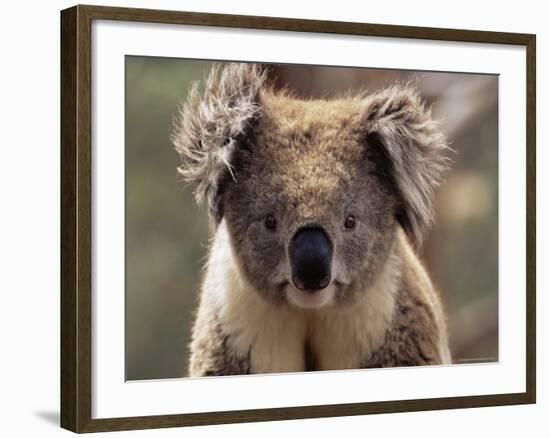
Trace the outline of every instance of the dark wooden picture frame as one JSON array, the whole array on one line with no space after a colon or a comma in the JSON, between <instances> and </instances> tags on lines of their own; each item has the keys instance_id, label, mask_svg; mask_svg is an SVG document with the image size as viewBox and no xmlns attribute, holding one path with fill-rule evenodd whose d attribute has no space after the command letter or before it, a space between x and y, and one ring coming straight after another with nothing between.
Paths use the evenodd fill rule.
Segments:
<instances>
[{"instance_id":1,"label":"dark wooden picture frame","mask_svg":"<svg viewBox=\"0 0 550 438\"><path fill-rule=\"evenodd\" d=\"M88 432L198 425L337 416L536 403L536 292L535 288L536 236L535 112L536 108L536 36L531 34L493 32L294 19L103 7L80 5L61 11L61 426L75 432ZM526 120L527 170L526 309L526 392L518 393L327 405L170 415L92 419L92 276L92 233L91 76L92 72L91 47L91 26L93 20L111 20L305 32L500 44L525 46L526 50Z\"/></svg>"}]
</instances>

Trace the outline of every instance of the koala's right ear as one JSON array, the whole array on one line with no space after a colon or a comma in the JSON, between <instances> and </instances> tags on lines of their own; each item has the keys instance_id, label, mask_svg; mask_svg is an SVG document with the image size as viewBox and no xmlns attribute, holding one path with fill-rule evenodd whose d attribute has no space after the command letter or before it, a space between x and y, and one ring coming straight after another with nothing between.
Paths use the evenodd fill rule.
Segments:
<instances>
[{"instance_id":1,"label":"koala's right ear","mask_svg":"<svg viewBox=\"0 0 550 438\"><path fill-rule=\"evenodd\" d=\"M416 89L410 85L396 85L377 92L367 97L364 102L363 124L367 133L367 142L380 151L385 158L389 173L399 192L402 203L397 218L411 239L419 245L421 241L423 229L433 220L432 197L434 190L441 182L443 175L447 170L450 161L446 154L449 148L437 121L432 117L430 108L425 105Z\"/></svg>"},{"instance_id":2,"label":"koala's right ear","mask_svg":"<svg viewBox=\"0 0 550 438\"><path fill-rule=\"evenodd\" d=\"M177 170L187 181L196 185L195 196L198 203L207 202L209 213L217 225L223 217L223 183L229 177L233 177L232 168L232 159L238 144L236 139L246 133L252 122L260 116L259 94L266 80L266 70L257 64L231 63L224 67L215 64L206 80L204 93L200 93L198 83L194 83L185 102L181 105L172 136L172 141L183 162Z\"/></svg>"}]
</instances>

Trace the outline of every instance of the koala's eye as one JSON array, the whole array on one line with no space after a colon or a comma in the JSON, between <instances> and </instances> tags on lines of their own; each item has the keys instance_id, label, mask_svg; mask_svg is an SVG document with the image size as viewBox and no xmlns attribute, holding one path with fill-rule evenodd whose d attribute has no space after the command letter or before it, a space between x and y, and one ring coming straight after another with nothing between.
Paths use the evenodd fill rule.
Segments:
<instances>
[{"instance_id":1,"label":"koala's eye","mask_svg":"<svg viewBox=\"0 0 550 438\"><path fill-rule=\"evenodd\" d=\"M356 221L354 216L353 215L349 215L346 219L344 225L346 229L351 229L355 228L356 224Z\"/></svg>"},{"instance_id":2,"label":"koala's eye","mask_svg":"<svg viewBox=\"0 0 550 438\"><path fill-rule=\"evenodd\" d=\"M275 230L277 225L277 222L274 216L272 215L268 215L265 217L264 224L265 222L265 227L270 230Z\"/></svg>"}]
</instances>

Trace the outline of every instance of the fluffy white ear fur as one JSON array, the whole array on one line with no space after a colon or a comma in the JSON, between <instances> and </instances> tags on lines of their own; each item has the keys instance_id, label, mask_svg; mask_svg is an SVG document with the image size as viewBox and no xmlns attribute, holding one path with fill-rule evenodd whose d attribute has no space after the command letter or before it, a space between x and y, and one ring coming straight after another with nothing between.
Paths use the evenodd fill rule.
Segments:
<instances>
[{"instance_id":1,"label":"fluffy white ear fur","mask_svg":"<svg viewBox=\"0 0 550 438\"><path fill-rule=\"evenodd\" d=\"M410 85L396 85L368 95L364 101L364 121L367 131L367 141L371 147L380 147L387 161L391 177L402 198L402 210L398 216L402 226L416 244L420 245L424 228L433 221L432 196L434 189L439 186L450 161L445 155L449 147L436 121L432 118L431 111L421 99L416 89Z\"/></svg>"},{"instance_id":2,"label":"fluffy white ear fur","mask_svg":"<svg viewBox=\"0 0 550 438\"><path fill-rule=\"evenodd\" d=\"M257 64L231 63L223 67L218 64L214 66L205 82L205 89L201 94L198 83L194 83L176 118L172 138L176 150L180 155L182 163L178 170L185 180L196 185L195 195L198 203L207 202L211 216L218 224L223 213L219 204L219 187L225 176L232 175L231 159L236 146L236 138L245 133L252 120L260 116L261 108L258 102L260 91L266 81L266 72Z\"/></svg>"}]
</instances>

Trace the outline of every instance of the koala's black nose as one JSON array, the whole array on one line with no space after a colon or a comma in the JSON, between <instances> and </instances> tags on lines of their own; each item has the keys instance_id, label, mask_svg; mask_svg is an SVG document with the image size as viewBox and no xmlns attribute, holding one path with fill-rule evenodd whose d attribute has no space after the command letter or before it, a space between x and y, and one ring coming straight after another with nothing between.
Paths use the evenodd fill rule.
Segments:
<instances>
[{"instance_id":1,"label":"koala's black nose","mask_svg":"<svg viewBox=\"0 0 550 438\"><path fill-rule=\"evenodd\" d=\"M331 267L332 245L323 229L319 228L307 227L298 231L292 240L290 245L289 252L293 283L299 290L315 291L326 288L330 282L331 278Z\"/></svg>"}]
</instances>

